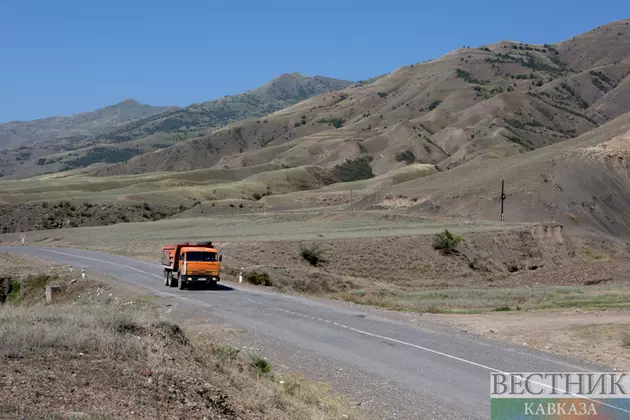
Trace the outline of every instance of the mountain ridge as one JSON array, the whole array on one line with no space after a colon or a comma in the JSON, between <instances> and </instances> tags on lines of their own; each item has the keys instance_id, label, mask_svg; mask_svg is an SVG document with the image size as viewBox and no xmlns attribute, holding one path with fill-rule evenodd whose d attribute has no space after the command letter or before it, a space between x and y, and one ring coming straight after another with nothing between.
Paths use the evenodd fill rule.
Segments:
<instances>
[{"instance_id":1,"label":"mountain ridge","mask_svg":"<svg viewBox=\"0 0 630 420\"><path fill-rule=\"evenodd\" d=\"M499 158L525 152L582 134L630 110L630 21L622 19L556 44L534 44L501 42L475 48L458 48L436 59L399 68L367 85L354 84L333 94L318 95L267 115L265 125L254 119L230 124L213 132L131 160L127 163L94 170L93 175L105 175L208 168L234 168L253 163L292 166L324 164L333 167L348 158L358 158L366 152L375 156L370 165L377 175L402 166L395 156L405 153L419 163L434 164L444 170L473 161ZM610 42L606 49L609 58L602 58L598 44L592 37L602 37ZM258 157L253 156L264 147L282 147L278 154L263 153ZM593 68L583 67L590 63L598 64Z\"/></svg>"},{"instance_id":2,"label":"mountain ridge","mask_svg":"<svg viewBox=\"0 0 630 420\"><path fill-rule=\"evenodd\" d=\"M330 92L350 85L354 82L333 79L322 76L308 76L295 72L281 74L262 86L245 92L183 107L151 107L129 98L118 103L84 113L25 122L0 124L0 148L13 149L11 153L0 154L0 163L4 168L0 175L23 178L34 175L76 168L95 163L112 163L174 144L189 136L193 137L228 123L252 116L263 116L322 92Z\"/></svg>"}]
</instances>

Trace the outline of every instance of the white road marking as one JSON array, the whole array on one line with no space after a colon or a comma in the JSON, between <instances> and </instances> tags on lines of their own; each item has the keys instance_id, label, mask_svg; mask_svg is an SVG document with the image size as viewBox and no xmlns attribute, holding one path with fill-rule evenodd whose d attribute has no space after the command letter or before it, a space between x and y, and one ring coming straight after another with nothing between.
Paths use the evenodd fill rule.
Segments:
<instances>
[{"instance_id":1,"label":"white road marking","mask_svg":"<svg viewBox=\"0 0 630 420\"><path fill-rule=\"evenodd\" d=\"M164 277L153 273L142 270L123 264L98 259L79 255L67 253L59 251L54 250L46 249L46 251L64 255L78 258L82 258L88 260L96 261L112 265L115 265L133 270L134 271L153 276L161 279Z\"/></svg>"},{"instance_id":2,"label":"white road marking","mask_svg":"<svg viewBox=\"0 0 630 420\"><path fill-rule=\"evenodd\" d=\"M389 337L376 334L350 327L345 326L325 319L324 322L333 324L337 326L343 327L356 332L367 336L381 339L421 350L447 358L484 369L493 372L497 372L506 375L510 375L510 373L485 365L425 347ZM84 256L46 249L47 251L68 256L101 262L107 264L128 268L134 271L149 275L162 279L163 277L159 275L141 270L135 268L127 265ZM601 401L596 401L578 394L569 393L559 387L554 390L579 398L595 402L600 404L623 412L630 413L630 410L626 410L620 407L616 407L605 403ZM530 380L530 382L549 389L554 388L545 384ZM307 315L297 313L281 309L291 314L297 315L301 317L307 317ZM253 299L245 298L254 301Z\"/></svg>"}]
</instances>

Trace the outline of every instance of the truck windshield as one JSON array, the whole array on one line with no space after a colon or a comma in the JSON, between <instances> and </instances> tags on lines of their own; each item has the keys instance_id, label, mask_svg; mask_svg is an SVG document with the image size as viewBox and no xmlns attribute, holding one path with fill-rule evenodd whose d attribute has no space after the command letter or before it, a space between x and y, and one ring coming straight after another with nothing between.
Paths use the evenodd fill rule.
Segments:
<instances>
[{"instance_id":1,"label":"truck windshield","mask_svg":"<svg viewBox=\"0 0 630 420\"><path fill-rule=\"evenodd\" d=\"M217 262L217 254L213 252L206 252L195 251L191 252L186 252L186 261L191 262Z\"/></svg>"}]
</instances>

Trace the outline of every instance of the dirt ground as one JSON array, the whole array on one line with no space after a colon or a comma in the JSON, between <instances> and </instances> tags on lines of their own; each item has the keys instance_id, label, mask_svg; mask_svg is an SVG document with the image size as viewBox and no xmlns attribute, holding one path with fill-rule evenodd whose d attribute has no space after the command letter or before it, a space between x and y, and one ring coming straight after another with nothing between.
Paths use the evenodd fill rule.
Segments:
<instances>
[{"instance_id":1,"label":"dirt ground","mask_svg":"<svg viewBox=\"0 0 630 420\"><path fill-rule=\"evenodd\" d=\"M459 315L455 314L444 315L436 314L422 315L423 322L428 320L452 327L456 327L460 330L490 338L504 340L551 353L608 366L620 371L630 371L630 309L589 310L574 309L549 312L520 312Z\"/></svg>"}]
</instances>

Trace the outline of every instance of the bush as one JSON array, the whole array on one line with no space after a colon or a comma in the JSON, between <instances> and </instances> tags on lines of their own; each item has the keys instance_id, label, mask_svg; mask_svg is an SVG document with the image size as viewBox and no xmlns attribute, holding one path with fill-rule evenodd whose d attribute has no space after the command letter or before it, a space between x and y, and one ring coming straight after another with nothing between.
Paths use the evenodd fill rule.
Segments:
<instances>
[{"instance_id":1,"label":"bush","mask_svg":"<svg viewBox=\"0 0 630 420\"><path fill-rule=\"evenodd\" d=\"M337 129L343 126L344 121L345 122L343 119L336 118L330 118L326 119L322 119L317 122L320 123L327 123L332 125Z\"/></svg>"},{"instance_id":2,"label":"bush","mask_svg":"<svg viewBox=\"0 0 630 420\"><path fill-rule=\"evenodd\" d=\"M444 231L435 235L433 244L433 248L439 250L443 251L445 253L452 253L457 252L456 246L464 239L461 235L455 235L447 230Z\"/></svg>"},{"instance_id":3,"label":"bush","mask_svg":"<svg viewBox=\"0 0 630 420\"><path fill-rule=\"evenodd\" d=\"M428 106L428 110L431 111L438 107L441 103L441 100L437 100L433 102Z\"/></svg>"},{"instance_id":4,"label":"bush","mask_svg":"<svg viewBox=\"0 0 630 420\"><path fill-rule=\"evenodd\" d=\"M240 350L232 346L228 345L221 345L213 348L213 353L215 357L222 361L235 361L239 354Z\"/></svg>"},{"instance_id":5,"label":"bush","mask_svg":"<svg viewBox=\"0 0 630 420\"><path fill-rule=\"evenodd\" d=\"M268 286L272 286L272 282L268 273L262 272L252 271L254 272L249 272L244 274L245 281L251 284L257 285Z\"/></svg>"},{"instance_id":6,"label":"bush","mask_svg":"<svg viewBox=\"0 0 630 420\"><path fill-rule=\"evenodd\" d=\"M254 368L259 372L263 374L271 372L272 368L270 363L268 361L261 357L257 356L252 356L252 361L251 359L250 365Z\"/></svg>"},{"instance_id":7,"label":"bush","mask_svg":"<svg viewBox=\"0 0 630 420\"><path fill-rule=\"evenodd\" d=\"M353 160L348 159L342 164L335 166L332 172L334 176L343 182L347 182L373 178L374 176L370 163L373 159L370 155L366 155Z\"/></svg>"},{"instance_id":8,"label":"bush","mask_svg":"<svg viewBox=\"0 0 630 420\"><path fill-rule=\"evenodd\" d=\"M408 150L406 150L396 155L396 161L399 162L405 161L407 164L411 164L415 162L416 158L412 151Z\"/></svg>"},{"instance_id":9,"label":"bush","mask_svg":"<svg viewBox=\"0 0 630 420\"><path fill-rule=\"evenodd\" d=\"M7 296L7 300L10 302L14 302L18 300L21 296L22 283L18 280L10 280L8 290Z\"/></svg>"},{"instance_id":10,"label":"bush","mask_svg":"<svg viewBox=\"0 0 630 420\"><path fill-rule=\"evenodd\" d=\"M317 266L326 262L324 255L324 251L320 249L317 245L310 248L301 247L300 254L304 260L306 260L309 264L313 266Z\"/></svg>"},{"instance_id":11,"label":"bush","mask_svg":"<svg viewBox=\"0 0 630 420\"><path fill-rule=\"evenodd\" d=\"M469 72L459 68L457 69L456 70L456 74L458 78L462 78L465 82L469 83L480 84L484 84L484 81L482 81L473 77Z\"/></svg>"}]
</instances>

